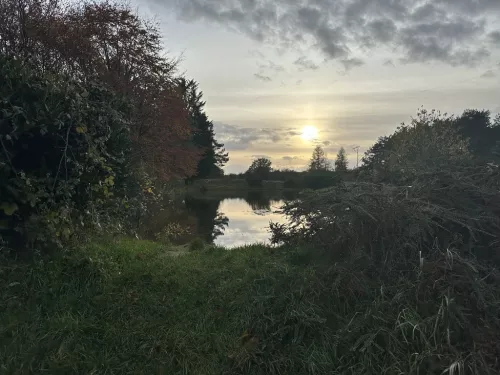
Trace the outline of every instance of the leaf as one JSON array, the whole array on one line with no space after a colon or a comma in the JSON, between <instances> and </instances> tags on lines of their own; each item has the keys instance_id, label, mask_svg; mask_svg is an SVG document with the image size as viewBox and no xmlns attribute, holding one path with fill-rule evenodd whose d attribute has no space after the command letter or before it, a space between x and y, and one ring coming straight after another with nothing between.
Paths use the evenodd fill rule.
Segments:
<instances>
[{"instance_id":1,"label":"leaf","mask_svg":"<svg viewBox=\"0 0 500 375\"><path fill-rule=\"evenodd\" d=\"M76 132L80 134L82 134L86 132L87 130L88 129L84 126L78 126L80 127L76 127Z\"/></svg>"},{"instance_id":2,"label":"leaf","mask_svg":"<svg viewBox=\"0 0 500 375\"><path fill-rule=\"evenodd\" d=\"M4 230L9 229L9 222L6 220L0 220L0 230Z\"/></svg>"},{"instance_id":3,"label":"leaf","mask_svg":"<svg viewBox=\"0 0 500 375\"><path fill-rule=\"evenodd\" d=\"M18 211L18 207L16 203L2 202L4 203L0 204L0 209L4 211L4 213L8 216L12 216L14 212Z\"/></svg>"},{"instance_id":4,"label":"leaf","mask_svg":"<svg viewBox=\"0 0 500 375\"><path fill-rule=\"evenodd\" d=\"M20 282L13 282L9 284L9 287L14 287L12 286L20 285Z\"/></svg>"}]
</instances>

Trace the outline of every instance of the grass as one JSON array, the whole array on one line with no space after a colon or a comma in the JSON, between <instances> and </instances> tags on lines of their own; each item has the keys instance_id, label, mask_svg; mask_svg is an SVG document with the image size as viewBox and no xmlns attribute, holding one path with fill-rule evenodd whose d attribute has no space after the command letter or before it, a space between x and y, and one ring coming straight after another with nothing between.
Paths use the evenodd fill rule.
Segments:
<instances>
[{"instance_id":1,"label":"grass","mask_svg":"<svg viewBox=\"0 0 500 375\"><path fill-rule=\"evenodd\" d=\"M173 258L164 246L153 242L135 240L101 241L67 253L26 262L3 258L0 267L0 373L15 374L274 374L491 374L498 373L500 292L499 275L495 270L461 258L451 252L437 253L421 264L419 259L411 259L403 266L394 265L390 270L376 269L365 257L345 263L325 265L319 253L297 248L272 249L262 246L250 246L229 251L210 247Z\"/></svg>"}]
</instances>

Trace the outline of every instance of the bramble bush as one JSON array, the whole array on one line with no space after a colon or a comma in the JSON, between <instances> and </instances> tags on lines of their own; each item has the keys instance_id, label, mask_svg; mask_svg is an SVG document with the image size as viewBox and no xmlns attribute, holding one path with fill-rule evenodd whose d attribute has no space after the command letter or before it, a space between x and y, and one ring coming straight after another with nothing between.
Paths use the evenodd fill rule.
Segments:
<instances>
[{"instance_id":1,"label":"bramble bush","mask_svg":"<svg viewBox=\"0 0 500 375\"><path fill-rule=\"evenodd\" d=\"M133 170L130 157L132 149L129 132L128 115L130 111L130 103L95 83L83 83L61 75L37 72L26 63L17 59L0 57L0 236L12 247L60 246L82 227L101 227L113 223L117 229L122 225L115 215L134 212L141 207L140 182Z\"/></svg>"},{"instance_id":2,"label":"bramble bush","mask_svg":"<svg viewBox=\"0 0 500 375\"><path fill-rule=\"evenodd\" d=\"M306 242L315 244L335 258L356 257L361 253L369 256L379 264L388 263L395 259L422 256L436 249L452 249L463 255L468 254L489 262L500 262L500 249L498 239L500 235L500 200L498 192L500 172L497 164L480 162L472 155L468 146L468 139L459 134L451 120L423 111L419 119L414 120L410 125L399 128L392 140L391 148L379 155L380 159L373 163L368 177L363 181L344 183L333 188L303 193L300 198L285 205L284 212L291 221L286 224L271 224L274 243Z\"/></svg>"}]
</instances>

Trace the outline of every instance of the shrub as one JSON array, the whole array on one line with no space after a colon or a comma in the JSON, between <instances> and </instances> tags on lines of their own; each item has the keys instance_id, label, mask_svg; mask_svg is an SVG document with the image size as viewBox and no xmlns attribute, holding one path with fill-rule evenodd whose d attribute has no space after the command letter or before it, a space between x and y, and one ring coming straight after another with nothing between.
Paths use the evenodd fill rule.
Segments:
<instances>
[{"instance_id":1,"label":"shrub","mask_svg":"<svg viewBox=\"0 0 500 375\"><path fill-rule=\"evenodd\" d=\"M246 180L247 182L248 187L255 188L262 188L263 186L263 180L260 178L252 176L248 176Z\"/></svg>"},{"instance_id":2,"label":"shrub","mask_svg":"<svg viewBox=\"0 0 500 375\"><path fill-rule=\"evenodd\" d=\"M127 191L137 190L138 186L131 177L127 156L131 150L127 117L130 109L128 103L95 83L86 84L53 74L37 74L27 65L17 60L0 57L0 204L1 235L13 245L24 246L27 239L29 245L43 244L59 246L73 234L79 226L102 226L104 219L103 215L133 205Z\"/></svg>"},{"instance_id":3,"label":"shrub","mask_svg":"<svg viewBox=\"0 0 500 375\"><path fill-rule=\"evenodd\" d=\"M499 215L500 199L494 184L498 182L498 171L492 172L479 167L473 175L471 171L452 173L448 171L426 173L413 180L411 186L394 186L370 183L356 183L315 192L306 192L301 195L301 199L287 203L284 208L284 212L292 221L288 224L271 224L274 243L309 241L338 255L351 255L361 251L381 260L396 256L414 256L420 252L426 253L438 245L444 248L451 246L457 247L464 253L474 251L475 255L491 256L496 237L500 236L500 224Z\"/></svg>"},{"instance_id":4,"label":"shrub","mask_svg":"<svg viewBox=\"0 0 500 375\"><path fill-rule=\"evenodd\" d=\"M498 192L500 177L498 166L477 164L468 149L467 142L452 126L452 120L423 112L419 121L413 121L410 126L403 126L392 136L390 153L380 152L371 164L371 182L353 182L323 191L304 193L299 201L289 202L283 211L291 220L291 224L271 225L274 242L304 241L313 242L336 255L352 255L362 251L381 261L400 256L406 257L421 253L425 254L437 246L446 249L453 246L463 253L473 252L475 256L490 260L497 257L498 243L496 239L500 234L500 199ZM379 181L392 182L386 185Z\"/></svg>"},{"instance_id":5,"label":"shrub","mask_svg":"<svg viewBox=\"0 0 500 375\"><path fill-rule=\"evenodd\" d=\"M306 173L304 177L304 187L311 189L320 189L338 185L342 180L339 173L331 171L311 171Z\"/></svg>"},{"instance_id":6,"label":"shrub","mask_svg":"<svg viewBox=\"0 0 500 375\"><path fill-rule=\"evenodd\" d=\"M205 244L203 240L199 238L196 238L190 242L189 246L189 250L194 251L199 251L204 249L205 248Z\"/></svg>"}]
</instances>

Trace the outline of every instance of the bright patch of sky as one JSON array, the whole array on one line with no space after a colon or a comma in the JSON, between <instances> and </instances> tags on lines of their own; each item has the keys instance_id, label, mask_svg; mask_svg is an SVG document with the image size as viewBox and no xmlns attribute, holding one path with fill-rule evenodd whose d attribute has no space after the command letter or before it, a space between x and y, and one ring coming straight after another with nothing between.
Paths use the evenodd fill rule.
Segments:
<instances>
[{"instance_id":1,"label":"bright patch of sky","mask_svg":"<svg viewBox=\"0 0 500 375\"><path fill-rule=\"evenodd\" d=\"M143 0L135 3L141 13L156 17L164 37L165 46L173 58L182 55L180 71L197 80L203 90L208 116L215 122L218 139L226 144L231 159L225 171L238 172L246 170L254 157L265 155L271 159L275 167L301 169L305 167L315 145L322 144L332 160L341 145L347 150L351 167L356 164L356 155L352 147L360 145L360 154L376 141L378 136L390 134L402 122L415 115L419 107L457 114L468 108L485 109L500 113L500 0L300 0ZM317 140L308 140L301 136L305 126L318 128Z\"/></svg>"}]
</instances>

